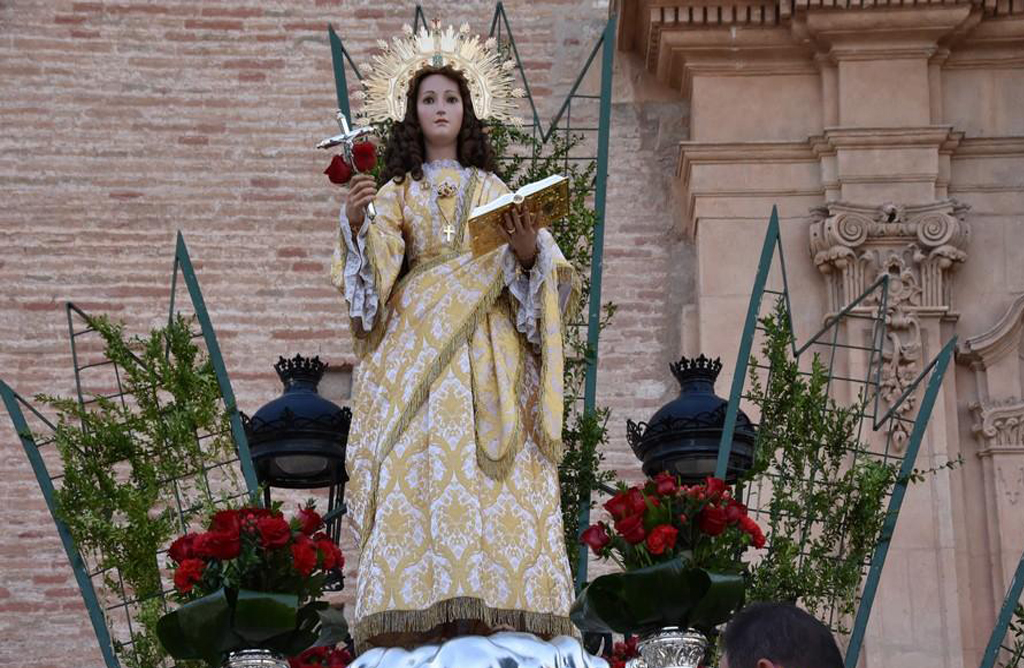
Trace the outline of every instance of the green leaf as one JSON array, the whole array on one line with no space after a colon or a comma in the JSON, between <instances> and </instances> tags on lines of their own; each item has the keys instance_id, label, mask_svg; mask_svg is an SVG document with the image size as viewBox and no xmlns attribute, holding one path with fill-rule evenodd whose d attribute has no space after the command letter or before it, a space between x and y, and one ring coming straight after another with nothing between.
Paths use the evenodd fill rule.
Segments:
<instances>
[{"instance_id":1,"label":"green leaf","mask_svg":"<svg viewBox=\"0 0 1024 668\"><path fill-rule=\"evenodd\" d=\"M238 641L231 629L231 610L224 588L214 593L190 602L163 616L157 624L157 634L165 649L176 659L205 659L212 662L218 660L221 653L228 650Z\"/></svg>"},{"instance_id":2,"label":"green leaf","mask_svg":"<svg viewBox=\"0 0 1024 668\"><path fill-rule=\"evenodd\" d=\"M271 593L241 589L238 593L234 617L234 628L236 633L246 640L256 644L279 635L296 629L297 621L298 597L294 594Z\"/></svg>"},{"instance_id":3,"label":"green leaf","mask_svg":"<svg viewBox=\"0 0 1024 668\"><path fill-rule=\"evenodd\" d=\"M677 559L637 570L598 577L583 590L572 607L571 620L584 632L644 633L666 626L694 627L707 630L727 620L742 600L744 583L741 574L709 573L702 569L689 568L684 560Z\"/></svg>"},{"instance_id":4,"label":"green leaf","mask_svg":"<svg viewBox=\"0 0 1024 668\"><path fill-rule=\"evenodd\" d=\"M348 626L344 616L343 609L330 608L328 609L319 611L318 615L321 623L319 637L313 645L313 647L319 647L323 646L332 647L347 640L349 633Z\"/></svg>"}]
</instances>

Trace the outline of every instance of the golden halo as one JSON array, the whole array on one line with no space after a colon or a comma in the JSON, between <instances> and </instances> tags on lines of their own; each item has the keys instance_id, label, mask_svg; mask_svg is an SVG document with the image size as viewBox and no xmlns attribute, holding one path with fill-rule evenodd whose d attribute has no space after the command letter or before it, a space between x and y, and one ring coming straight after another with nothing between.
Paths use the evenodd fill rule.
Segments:
<instances>
[{"instance_id":1,"label":"golden halo","mask_svg":"<svg viewBox=\"0 0 1024 668\"><path fill-rule=\"evenodd\" d=\"M405 118L409 86L419 72L428 68L450 67L465 77L476 116L481 120L492 119L521 126L523 121L516 115L516 99L524 97L524 90L514 87L514 59L502 60L493 37L482 43L479 36L469 36L469 24L463 24L457 32L451 25L443 31L439 22L435 20L431 29L423 28L416 34L409 25L403 26L403 35L396 35L391 42L377 41L384 53L372 57L372 63L363 63L359 68L363 76L363 89L352 96L363 103L356 116L360 124L381 122L386 120L401 121Z\"/></svg>"}]
</instances>

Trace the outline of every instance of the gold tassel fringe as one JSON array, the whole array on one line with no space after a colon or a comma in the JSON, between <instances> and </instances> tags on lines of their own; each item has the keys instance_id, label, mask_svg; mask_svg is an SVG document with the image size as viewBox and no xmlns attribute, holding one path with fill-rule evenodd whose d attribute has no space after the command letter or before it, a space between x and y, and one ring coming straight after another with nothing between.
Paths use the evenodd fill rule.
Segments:
<instances>
[{"instance_id":1,"label":"gold tassel fringe","mask_svg":"<svg viewBox=\"0 0 1024 668\"><path fill-rule=\"evenodd\" d=\"M370 647L374 638L382 634L397 633L425 633L442 624L466 620L481 621L492 629L500 627L510 627L516 630L548 638L560 635L578 637L578 632L568 617L548 613L492 608L486 605L480 598L460 597L441 601L424 610L399 610L379 612L367 616L355 623L353 633L357 651L361 653Z\"/></svg>"}]
</instances>

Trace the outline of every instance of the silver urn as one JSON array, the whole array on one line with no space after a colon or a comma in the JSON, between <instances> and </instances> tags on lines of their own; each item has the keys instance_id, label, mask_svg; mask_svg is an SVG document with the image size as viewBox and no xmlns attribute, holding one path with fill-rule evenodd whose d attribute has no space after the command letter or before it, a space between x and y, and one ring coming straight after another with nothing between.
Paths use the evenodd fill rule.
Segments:
<instances>
[{"instance_id":1,"label":"silver urn","mask_svg":"<svg viewBox=\"0 0 1024 668\"><path fill-rule=\"evenodd\" d=\"M280 655L268 650L253 649L230 652L222 665L222 668L289 668L289 664L287 660Z\"/></svg>"},{"instance_id":2,"label":"silver urn","mask_svg":"<svg viewBox=\"0 0 1024 668\"><path fill-rule=\"evenodd\" d=\"M630 660L627 664L627 668L698 668L707 650L708 640L704 635L694 629L686 629L678 627L666 627L641 637L638 643L640 657Z\"/></svg>"}]
</instances>

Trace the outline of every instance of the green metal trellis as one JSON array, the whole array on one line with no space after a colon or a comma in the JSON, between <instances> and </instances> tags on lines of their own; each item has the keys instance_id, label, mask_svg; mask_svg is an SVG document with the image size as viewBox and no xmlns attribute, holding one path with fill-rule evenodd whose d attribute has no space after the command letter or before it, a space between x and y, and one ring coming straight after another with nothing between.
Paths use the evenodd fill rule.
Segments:
<instances>
[{"instance_id":1,"label":"green metal trellis","mask_svg":"<svg viewBox=\"0 0 1024 668\"><path fill-rule=\"evenodd\" d=\"M888 276L882 274L866 291L836 313L829 315L823 328L798 347L795 335L791 340L791 355L799 362L809 352L820 360L827 360L829 395L835 395L847 388L846 399L857 407L858 430L870 423L875 445L851 452L853 458L873 458L898 466L897 480L889 496L885 519L870 562L862 564L862 587L845 660L846 668L852 668L857 664L869 616L906 490L942 380L952 358L956 339L950 340L885 412L879 404L888 301ZM771 374L772 370L752 356L755 338L764 332L759 320L767 311L764 301L782 301L792 336L793 320L777 210L773 208L760 257L747 312L732 383L729 403L718 455L716 476L725 477L737 415L741 403L749 397L743 392L750 372ZM850 359L839 356L840 351L867 357L862 376L842 368ZM902 415L898 408L917 395L919 386L927 380L915 418ZM898 427L910 430L910 436L901 453L894 445L893 436ZM761 512L762 491L749 489L748 504L755 513ZM866 343L859 342L856 338L866 328L870 329ZM806 517L805 536L810 532L815 518ZM834 601L828 622L836 625Z\"/></svg>"},{"instance_id":2,"label":"green metal trellis","mask_svg":"<svg viewBox=\"0 0 1024 668\"><path fill-rule=\"evenodd\" d=\"M996 623L991 634L979 668L993 668L1003 652L1004 660L1001 664L1001 668L1017 668L1024 660L1024 611L1022 597L1024 593L1024 553L1023 551L1001 606ZM1007 644L1010 631L1014 634L1012 644Z\"/></svg>"},{"instance_id":3,"label":"green metal trellis","mask_svg":"<svg viewBox=\"0 0 1024 668\"><path fill-rule=\"evenodd\" d=\"M616 18L609 19L555 116L545 129L542 124L504 6L498 1L491 21L489 34L511 55L526 94L525 99L529 109L528 122L524 124L536 142L546 145L556 138L584 137L593 140L594 153L574 156L565 155L565 162L579 161L595 165L594 178L588 193L592 197L596 213L590 271L588 314L586 322L588 351L584 384L583 413L595 411L598 350L601 314L601 288L611 112L611 90L616 28ZM361 74L333 28L329 28L338 104L338 108L351 120L345 64L351 68L357 79L361 79ZM600 53L600 91L599 95L585 94L581 89L586 76L597 61ZM587 577L588 555L586 547L581 544L577 550L577 589L583 586ZM585 117L581 126L579 106L597 103L597 124ZM417 4L414 19L414 31L427 25L422 8ZM589 503L584 502L579 524L581 530L589 524ZM573 101L577 103L577 117L573 119ZM536 161L539 157L535 152L530 159Z\"/></svg>"},{"instance_id":4,"label":"green metal trellis","mask_svg":"<svg viewBox=\"0 0 1024 668\"><path fill-rule=\"evenodd\" d=\"M115 646L131 650L138 606L147 599L137 599L127 591L119 577L95 568L89 555L82 554L76 546L66 525L57 515L55 495L62 475L55 449L56 424L0 379L0 394L27 456L55 524L84 601L107 668L121 668ZM200 329L192 338L201 338L214 368L222 400L230 421L230 434L235 446L235 454L212 463L181 478L167 481L168 497L174 499L182 532L187 530L190 518L208 502L229 500L256 499L256 478L231 385L184 239L179 232L176 246L169 312L169 321L183 311L176 309L175 297L179 272L188 292L192 313ZM69 302L66 307L78 404L86 409L100 397L125 404L127 394L118 364L97 352L94 342L97 337L91 315ZM205 494L204 498L190 499L184 490L194 481ZM240 466L245 486L232 486L233 473ZM196 434L199 443L222 434ZM159 595L164 600L171 588L166 585ZM111 591L105 582L116 581L120 584ZM216 499L209 495L215 485L219 492ZM112 384L117 388L113 393L104 389Z\"/></svg>"}]
</instances>

